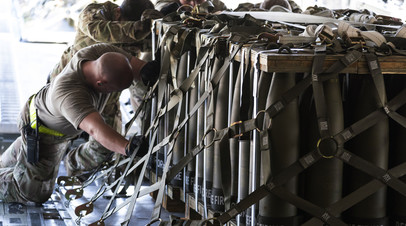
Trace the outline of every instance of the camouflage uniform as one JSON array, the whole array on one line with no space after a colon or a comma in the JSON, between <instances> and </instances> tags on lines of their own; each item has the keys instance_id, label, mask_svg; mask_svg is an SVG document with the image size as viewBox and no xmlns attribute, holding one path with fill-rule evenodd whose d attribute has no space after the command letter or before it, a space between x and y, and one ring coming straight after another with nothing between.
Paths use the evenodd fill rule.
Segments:
<instances>
[{"instance_id":1,"label":"camouflage uniform","mask_svg":"<svg viewBox=\"0 0 406 226\"><path fill-rule=\"evenodd\" d=\"M26 139L22 131L20 138L19 136L0 157L0 177L2 181L0 184L0 200L7 202L18 202L22 203L31 202L35 202L42 203L48 200L54 190L55 180L58 174L59 166L65 152L69 146L72 137L65 136L59 137L45 134L41 134L40 151L40 158L38 163L32 164L27 162ZM30 120L28 101L23 109L18 124L21 131L23 126L28 124Z\"/></svg>"},{"instance_id":2,"label":"camouflage uniform","mask_svg":"<svg viewBox=\"0 0 406 226\"><path fill-rule=\"evenodd\" d=\"M176 2L180 5L181 5L179 1L180 0L157 0L156 5L155 3L155 8L156 10L160 10L166 6L174 2ZM214 12L218 11L222 11L227 9L226 5L221 1L219 0L206 0L212 2L214 6Z\"/></svg>"},{"instance_id":3,"label":"camouflage uniform","mask_svg":"<svg viewBox=\"0 0 406 226\"><path fill-rule=\"evenodd\" d=\"M51 81L60 73L76 52L83 48L96 43L110 43L120 47L136 57L144 49L148 49L147 44L151 42L147 38L150 34L150 24L148 20L132 21L114 21L117 16L115 10L120 6L108 1L104 3L93 3L88 5L80 14L74 44L65 50L60 61L55 67L50 75ZM65 159L65 166L69 175L76 175L81 173L81 171L91 170L101 162L106 159L106 155L111 153L91 137L88 142L79 146L79 147L70 151ZM113 93L108 101L104 110L101 114L106 122L120 133L122 132L122 126L119 99L121 92ZM132 98L139 102L140 99L147 89L143 84L137 83L130 87Z\"/></svg>"}]
</instances>

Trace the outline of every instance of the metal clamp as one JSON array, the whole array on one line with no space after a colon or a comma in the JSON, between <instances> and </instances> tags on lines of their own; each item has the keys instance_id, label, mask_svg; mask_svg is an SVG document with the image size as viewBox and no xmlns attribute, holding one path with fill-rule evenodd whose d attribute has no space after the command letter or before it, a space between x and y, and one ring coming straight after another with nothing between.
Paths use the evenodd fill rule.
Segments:
<instances>
[{"instance_id":1,"label":"metal clamp","mask_svg":"<svg viewBox=\"0 0 406 226\"><path fill-rule=\"evenodd\" d=\"M93 204L92 202L88 202L83 204L82 204L76 207L75 210L75 214L78 216L84 216L89 214L93 212Z\"/></svg>"},{"instance_id":2,"label":"metal clamp","mask_svg":"<svg viewBox=\"0 0 406 226\"><path fill-rule=\"evenodd\" d=\"M83 189L82 187L80 188L67 190L65 194L65 198L68 200L77 199L82 197L83 195Z\"/></svg>"}]
</instances>

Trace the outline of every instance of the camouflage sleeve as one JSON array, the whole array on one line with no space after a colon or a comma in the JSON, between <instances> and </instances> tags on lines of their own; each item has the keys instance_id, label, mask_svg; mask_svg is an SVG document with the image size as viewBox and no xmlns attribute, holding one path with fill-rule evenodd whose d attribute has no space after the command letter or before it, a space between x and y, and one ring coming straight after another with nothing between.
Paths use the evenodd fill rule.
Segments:
<instances>
[{"instance_id":1,"label":"camouflage sleeve","mask_svg":"<svg viewBox=\"0 0 406 226\"><path fill-rule=\"evenodd\" d=\"M159 11L166 6L174 2L176 2L176 0L157 0L157 2L155 4L155 9Z\"/></svg>"},{"instance_id":2,"label":"camouflage sleeve","mask_svg":"<svg viewBox=\"0 0 406 226\"><path fill-rule=\"evenodd\" d=\"M115 21L107 20L102 18L98 18L92 14L82 13L79 19L78 27L81 31L90 38L97 42L120 43L127 43L140 41L146 38L150 33L150 24L146 21Z\"/></svg>"},{"instance_id":3,"label":"camouflage sleeve","mask_svg":"<svg viewBox=\"0 0 406 226\"><path fill-rule=\"evenodd\" d=\"M220 11L227 10L227 8L225 4L226 3L224 3L220 0L211 0L215 8L214 9L215 13L216 11Z\"/></svg>"}]
</instances>

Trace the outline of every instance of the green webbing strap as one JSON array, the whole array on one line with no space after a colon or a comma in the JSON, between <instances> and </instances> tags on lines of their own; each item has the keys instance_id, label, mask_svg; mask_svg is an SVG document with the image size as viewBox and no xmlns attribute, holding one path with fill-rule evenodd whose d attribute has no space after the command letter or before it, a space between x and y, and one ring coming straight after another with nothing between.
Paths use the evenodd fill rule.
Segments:
<instances>
[{"instance_id":1,"label":"green webbing strap","mask_svg":"<svg viewBox=\"0 0 406 226\"><path fill-rule=\"evenodd\" d=\"M382 72L380 68L379 61L376 55L372 53L367 53L365 56L368 62L368 66L371 73L372 78L379 96L382 106L384 106L385 113L391 118L397 122L401 125L406 128L406 118L388 108L386 105L386 99L385 86Z\"/></svg>"},{"instance_id":2,"label":"green webbing strap","mask_svg":"<svg viewBox=\"0 0 406 226\"><path fill-rule=\"evenodd\" d=\"M165 165L163 171L161 179L158 183L160 184L158 194L157 196L155 205L151 216L151 222L153 222L159 219L160 218L162 202L163 202L163 197L165 189L167 173L168 172L171 161L173 154L173 148L176 140L176 136L171 139L169 144L168 153ZM174 126L173 129L172 134L180 132L180 131L176 130L178 129L179 121L179 117L177 117L174 122ZM177 115L181 114L183 99L181 99L179 103L177 111ZM129 213L131 217L131 212L129 212Z\"/></svg>"},{"instance_id":3,"label":"green webbing strap","mask_svg":"<svg viewBox=\"0 0 406 226\"><path fill-rule=\"evenodd\" d=\"M177 32L178 38L177 42L173 48L174 49L169 49L171 53L175 58L179 59L183 54L185 51L185 45L191 45L191 43L187 43L187 39L189 36L195 29L187 28L189 29L182 28ZM187 47L186 50L188 49Z\"/></svg>"},{"instance_id":4,"label":"green webbing strap","mask_svg":"<svg viewBox=\"0 0 406 226\"><path fill-rule=\"evenodd\" d=\"M178 88L178 84L176 76L178 71L179 58L174 57L171 53L170 58L170 67L171 77L173 88L174 89Z\"/></svg>"},{"instance_id":5,"label":"green webbing strap","mask_svg":"<svg viewBox=\"0 0 406 226\"><path fill-rule=\"evenodd\" d=\"M329 126L326 106L326 102L324 92L323 82L319 80L319 75L322 73L324 62L326 50L326 45L316 46L315 51L315 55L313 60L312 75L311 74L312 79L313 95L315 103L316 112L317 116L318 126L321 138L329 136Z\"/></svg>"},{"instance_id":6,"label":"green webbing strap","mask_svg":"<svg viewBox=\"0 0 406 226\"><path fill-rule=\"evenodd\" d=\"M366 61L367 59L369 69L379 97L382 106L385 106L387 101L386 99L385 86L382 73L377 56L375 54L371 53L366 53L365 55Z\"/></svg>"},{"instance_id":7,"label":"green webbing strap","mask_svg":"<svg viewBox=\"0 0 406 226\"><path fill-rule=\"evenodd\" d=\"M131 155L130 157L130 161L127 164L124 171L123 175L126 175L134 160L137 153L139 149L139 145L138 147L136 147L134 151ZM117 186L109 202L106 206L104 212L105 213L109 210L115 198L115 197L120 189L120 186ZM118 185L122 184L123 180L124 180L124 176L121 176L118 180Z\"/></svg>"},{"instance_id":8,"label":"green webbing strap","mask_svg":"<svg viewBox=\"0 0 406 226\"><path fill-rule=\"evenodd\" d=\"M318 218L329 225L340 226L347 226L347 224L342 221L338 218L333 215L330 210L325 209L318 206L290 192L286 189L280 186L278 186L271 190L272 193L280 198L285 200L293 204L297 207L305 211Z\"/></svg>"},{"instance_id":9,"label":"green webbing strap","mask_svg":"<svg viewBox=\"0 0 406 226\"><path fill-rule=\"evenodd\" d=\"M343 69L346 68L355 62L359 60L362 56L362 52L361 52L357 50L352 50L346 54L337 61L325 71L324 70L323 74L335 74L339 72Z\"/></svg>"},{"instance_id":10,"label":"green webbing strap","mask_svg":"<svg viewBox=\"0 0 406 226\"><path fill-rule=\"evenodd\" d=\"M189 77L185 79L182 83L179 88L172 91L170 99L167 105L168 109L168 111L172 109L173 107L177 105L181 97L180 98L181 94L183 96L185 92L187 92L190 88L194 82L201 68L208 58L211 51L215 51L213 49L203 48L204 49L200 52L205 55L203 55L199 62L196 66L192 71Z\"/></svg>"},{"instance_id":11,"label":"green webbing strap","mask_svg":"<svg viewBox=\"0 0 406 226\"><path fill-rule=\"evenodd\" d=\"M404 182L397 178L392 175L391 174L388 170L383 169L365 160L346 150L345 149L342 153L337 156L340 159L344 162L366 173L389 186L403 195L406 196L406 185Z\"/></svg>"},{"instance_id":12,"label":"green webbing strap","mask_svg":"<svg viewBox=\"0 0 406 226\"><path fill-rule=\"evenodd\" d=\"M312 151L304 156L288 167L284 170L274 176L270 182L257 188L254 192L250 193L249 195L234 206L222 214L217 218L223 225L233 218L238 214L251 206L267 195L277 186L281 186L288 181L293 177L296 176L304 170L311 166L319 160L321 156L318 152Z\"/></svg>"},{"instance_id":13,"label":"green webbing strap","mask_svg":"<svg viewBox=\"0 0 406 226\"><path fill-rule=\"evenodd\" d=\"M178 25L171 25L167 30L163 36L159 44L159 46L163 47L166 42L167 44L167 39L168 37L172 37L178 33L178 30L182 27Z\"/></svg>"},{"instance_id":14,"label":"green webbing strap","mask_svg":"<svg viewBox=\"0 0 406 226\"><path fill-rule=\"evenodd\" d=\"M333 215L337 216L344 211L373 194L385 185L379 180L375 179L364 185L331 205L327 207ZM403 163L387 171L394 177L399 178L406 174L406 163ZM316 217L311 219L302 225L305 226L311 226L316 225L319 221Z\"/></svg>"},{"instance_id":15,"label":"green webbing strap","mask_svg":"<svg viewBox=\"0 0 406 226\"><path fill-rule=\"evenodd\" d=\"M138 197L137 194L141 186L142 178L144 177L140 177L134 189L134 194L123 202L108 211L103 213L103 214L99 220L89 225L92 226L104 225L104 220L121 209L125 206L132 202L135 202L134 198L135 199ZM150 144L149 148L148 153L143 157L127 171L126 170L126 174L123 174L120 178L128 175L133 171L142 163L144 163L141 173L141 175L145 175L146 164L145 164L149 158L151 154L152 154L159 150L159 148L157 148ZM151 140L155 142L157 133L155 132L154 132L151 139ZM133 210L132 208L131 211Z\"/></svg>"},{"instance_id":16,"label":"green webbing strap","mask_svg":"<svg viewBox=\"0 0 406 226\"><path fill-rule=\"evenodd\" d=\"M177 34L178 39L176 44L175 44L173 49L170 47L173 45L168 45L168 48L171 54L170 57L170 65L172 80L173 88L176 89L178 88L177 81L176 75L178 74L179 60L181 57L185 52L184 46L187 45L191 45L191 43L187 43L187 41L191 41L186 39L192 31L192 29L186 29L182 28L181 30L180 28Z\"/></svg>"},{"instance_id":17,"label":"green webbing strap","mask_svg":"<svg viewBox=\"0 0 406 226\"><path fill-rule=\"evenodd\" d=\"M194 82L199 71L210 55L214 53L214 49L208 50L210 49L202 48L204 49L200 51L202 51L204 55L201 59L198 64L187 79L184 80L179 88L180 89L176 89L171 93L171 97L167 105L168 107L168 111L172 109L179 101L180 97L180 95L182 95L188 91ZM227 57L224 64L220 70L214 75L211 81L212 85L212 87L216 87L219 81L224 74L225 70L226 70L236 54L239 51L243 44L241 44L238 46L240 47L235 49L233 53L231 53L229 57Z\"/></svg>"}]
</instances>

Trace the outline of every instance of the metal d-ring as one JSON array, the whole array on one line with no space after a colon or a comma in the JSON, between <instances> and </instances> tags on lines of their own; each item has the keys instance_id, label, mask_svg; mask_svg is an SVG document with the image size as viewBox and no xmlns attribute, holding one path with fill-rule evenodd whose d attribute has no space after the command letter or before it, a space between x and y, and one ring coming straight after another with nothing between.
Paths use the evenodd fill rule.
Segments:
<instances>
[{"instance_id":1,"label":"metal d-ring","mask_svg":"<svg viewBox=\"0 0 406 226\"><path fill-rule=\"evenodd\" d=\"M258 117L260 113L264 113L265 115L266 111L267 110L261 110L257 112L255 119L255 124L257 121L256 120ZM259 132L261 132L261 128L260 130L256 124L256 130ZM270 118L270 122L272 119L273 118Z\"/></svg>"},{"instance_id":2,"label":"metal d-ring","mask_svg":"<svg viewBox=\"0 0 406 226\"><path fill-rule=\"evenodd\" d=\"M320 155L324 158L329 159L333 158L336 154L338 150L338 144L336 140L332 137L326 137L318 140L317 145L317 150Z\"/></svg>"},{"instance_id":3,"label":"metal d-ring","mask_svg":"<svg viewBox=\"0 0 406 226\"><path fill-rule=\"evenodd\" d=\"M213 128L210 130L206 131L206 132L203 136L201 140L201 143L202 141L204 147L207 148L213 145L215 141L214 139L207 145L204 144L204 141L207 135L212 131L214 131L215 134L217 131L217 129Z\"/></svg>"}]
</instances>

